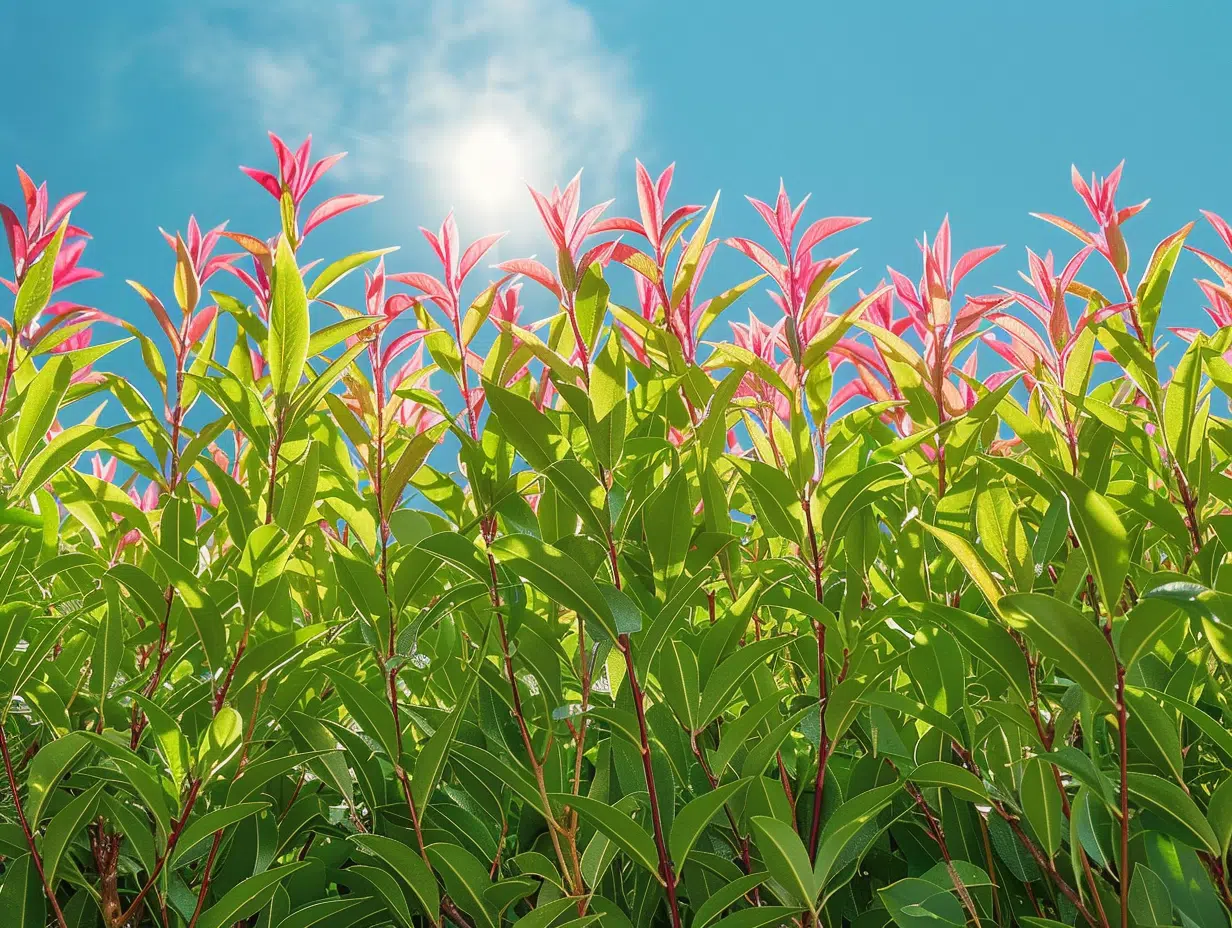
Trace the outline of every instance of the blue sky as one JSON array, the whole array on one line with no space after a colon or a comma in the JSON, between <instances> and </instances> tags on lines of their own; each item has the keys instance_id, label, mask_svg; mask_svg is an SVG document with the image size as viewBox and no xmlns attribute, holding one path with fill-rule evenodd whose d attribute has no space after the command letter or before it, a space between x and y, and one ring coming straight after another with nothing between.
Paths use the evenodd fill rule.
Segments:
<instances>
[{"instance_id":1,"label":"blue sky","mask_svg":"<svg viewBox=\"0 0 1232 928\"><path fill-rule=\"evenodd\" d=\"M1033 209L1086 219L1067 179L1071 162L1103 174L1125 158L1122 203L1152 197L1151 207L1126 230L1139 270L1154 242L1206 208L1232 214L1225 39L1232 31L1232 5L1222 2L1097 2L773 3L552 0L370 0L349 5L272 0L259 8L236 0L202 0L194 5L128 0L47 4L0 0L0 59L6 62L9 104L0 126L0 200L17 201L14 161L50 184L53 198L83 188L90 194L74 217L95 235L85 261L108 275L74 290L74 297L141 324L151 323L144 305L122 282L131 276L168 295L172 261L156 227L183 228L189 216L266 236L276 229L275 203L235 167L272 165L266 127L295 140L312 129L320 149L352 152L322 192L383 192L385 200L314 233L317 254L401 243L393 269L426 268L429 256L415 228L436 225L447 206L458 206L465 236L513 227L500 259L544 250L520 181L549 184L585 166L584 199L616 198L619 212L633 212L633 159L640 156L654 172L673 159L678 163L674 202L704 202L723 189L717 231L767 237L742 194L771 198L782 176L794 198L812 191L811 214L862 214L875 221L844 236L842 247L860 247L861 283L873 286L888 263L917 274L915 240L950 212L957 249L1004 243L1007 249L971 279L977 289L1014 281L1026 247L1072 249L1072 240L1028 216ZM1165 312L1165 324L1195 323L1200 317L1196 259L1187 256ZM708 282L715 291L750 275L744 259L732 254L716 260ZM1191 241L1216 249L1214 235L1203 225ZM770 312L760 295L749 305Z\"/></svg>"}]
</instances>

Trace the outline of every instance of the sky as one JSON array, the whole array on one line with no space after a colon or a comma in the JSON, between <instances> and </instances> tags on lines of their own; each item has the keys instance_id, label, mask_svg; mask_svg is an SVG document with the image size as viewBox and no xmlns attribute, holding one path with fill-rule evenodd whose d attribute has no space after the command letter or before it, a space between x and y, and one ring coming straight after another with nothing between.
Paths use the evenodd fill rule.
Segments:
<instances>
[{"instance_id":1,"label":"sky","mask_svg":"<svg viewBox=\"0 0 1232 928\"><path fill-rule=\"evenodd\" d=\"M715 232L770 239L743 195L772 199L781 177L793 199L812 192L808 216L864 214L874 221L844 235L835 250L857 247L858 284L871 289L891 265L918 277L917 239L951 215L955 252L993 243L1008 247L969 279L975 290L1015 283L1028 247L1072 255L1076 242L1028 215L1035 210L1088 220L1069 183L1070 164L1104 175L1124 158L1121 204L1153 199L1126 231L1139 273L1156 241L1208 209L1232 215L1226 38L1232 31L1232 3L1088 2L781 2L773 3L553 0L368 0L362 3L212 0L183 3L0 0L0 61L5 62L7 104L0 125L0 202L18 203L14 162L50 185L52 199L80 189L90 193L73 218L94 235L84 262L107 275L69 291L74 298L154 330L144 303L123 282L136 278L169 299L173 259L157 229L184 229L189 215L267 237L277 230L276 203L236 168L241 164L273 168L267 128L295 143L311 130L319 153L346 149L351 154L322 184L319 193L383 193L383 201L330 222L312 237L310 258L398 244L390 270L429 269L430 253L417 231L456 207L464 238L510 229L494 260L547 252L523 184L551 186L583 168L583 201L617 198L611 214L635 214L634 158L656 172L674 160L673 203L706 202L722 190ZM1165 325L1202 321L1198 260L1186 255L1165 308ZM752 275L746 258L721 251L706 280L714 293ZM735 311L774 312L763 294L751 294ZM1202 223L1190 241L1218 251L1215 235ZM542 294L527 295L539 316L550 310Z\"/></svg>"}]
</instances>

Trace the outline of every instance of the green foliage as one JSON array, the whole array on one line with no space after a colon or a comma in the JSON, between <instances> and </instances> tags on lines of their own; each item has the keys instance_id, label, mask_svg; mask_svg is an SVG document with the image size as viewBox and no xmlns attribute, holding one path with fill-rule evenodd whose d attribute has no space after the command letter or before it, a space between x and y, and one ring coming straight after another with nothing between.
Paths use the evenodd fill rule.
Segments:
<instances>
[{"instance_id":1,"label":"green foliage","mask_svg":"<svg viewBox=\"0 0 1232 928\"><path fill-rule=\"evenodd\" d=\"M1070 278L1087 308L1075 335L1060 290L1047 331L1056 355L994 386L955 361L974 335L956 316L1014 328L981 303L954 313L948 239L922 295L878 290L842 313L828 310L838 264L790 260L791 271L755 242L733 240L783 291L781 332L755 321L701 358L697 336L762 277L700 300L717 204L664 220L665 185L641 181L643 221L649 248L581 252L568 197L542 198L558 254L554 270L530 259L502 265L552 293L550 317L533 331L518 324L520 284L502 277L464 310L462 284L491 241L462 252L450 219L438 237L445 278L384 272L385 249L361 251L313 271L297 252L319 218L299 218L301 193L279 174L276 242L232 235L253 261L254 304L205 287L210 272L199 229L175 240L175 323L152 291L135 284L171 348L132 326L167 414L130 379L91 370L101 356L10 341L0 411L0 737L5 771L0 820L0 912L8 927L471 928L1101 926L1228 926L1232 795L1232 489L1227 330L1196 336L1169 378L1154 339L1187 229L1159 247L1132 302L1121 308ZM19 270L13 311L18 331L43 323L67 218ZM621 263L644 278L642 315L618 305ZM890 318L896 300L925 325L922 352ZM333 301L362 267L364 313ZM429 386L443 372L466 402L458 415ZM103 426L89 398L120 405L123 425ZM829 219L805 236L812 244L858 220ZM1123 279L1129 258L1115 230L1112 267ZM1118 364L1093 378L1098 343ZM857 391L840 365L860 361Z\"/></svg>"}]
</instances>

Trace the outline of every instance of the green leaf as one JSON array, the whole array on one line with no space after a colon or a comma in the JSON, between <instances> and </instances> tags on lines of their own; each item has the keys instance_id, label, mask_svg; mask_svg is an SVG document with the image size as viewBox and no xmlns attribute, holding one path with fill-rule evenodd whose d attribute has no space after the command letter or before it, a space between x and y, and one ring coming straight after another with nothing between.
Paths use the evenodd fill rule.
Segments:
<instances>
[{"instance_id":1,"label":"green leaf","mask_svg":"<svg viewBox=\"0 0 1232 928\"><path fill-rule=\"evenodd\" d=\"M1199 333L1188 347L1181 358L1165 391L1162 421L1165 440L1171 458L1183 468L1191 460L1191 446L1192 428L1199 398L1203 368L1201 355L1205 349L1205 337Z\"/></svg>"},{"instance_id":2,"label":"green leaf","mask_svg":"<svg viewBox=\"0 0 1232 928\"><path fill-rule=\"evenodd\" d=\"M50 480L57 473L74 462L79 455L93 446L106 435L107 430L90 424L82 423L66 428L40 449L31 459L10 491L10 500L22 500Z\"/></svg>"},{"instance_id":3,"label":"green leaf","mask_svg":"<svg viewBox=\"0 0 1232 928\"><path fill-rule=\"evenodd\" d=\"M646 829L612 806L597 799L565 793L549 793L549 799L555 804L568 807L576 811L581 818L608 838L629 856L631 860L641 865L662 884L662 877L659 871L657 851L653 839Z\"/></svg>"},{"instance_id":4,"label":"green leaf","mask_svg":"<svg viewBox=\"0 0 1232 928\"><path fill-rule=\"evenodd\" d=\"M1179 782L1184 783L1184 760L1176 718L1165 712L1154 699L1143 690L1135 687L1125 687L1125 697L1130 723L1127 727L1128 737L1137 749L1143 752L1162 773L1169 774Z\"/></svg>"},{"instance_id":5,"label":"green leaf","mask_svg":"<svg viewBox=\"0 0 1232 928\"><path fill-rule=\"evenodd\" d=\"M340 924L333 920L344 911L364 902L367 898L357 898L352 895L341 897L330 897L299 907L276 924L275 928L312 928L320 923Z\"/></svg>"},{"instance_id":6,"label":"green leaf","mask_svg":"<svg viewBox=\"0 0 1232 928\"><path fill-rule=\"evenodd\" d=\"M132 698L148 719L156 741L159 753L167 767L173 783L177 789L184 783L191 764L191 760L188 745L178 725L173 717L159 706L140 694L134 694Z\"/></svg>"},{"instance_id":7,"label":"green leaf","mask_svg":"<svg viewBox=\"0 0 1232 928\"><path fill-rule=\"evenodd\" d=\"M239 920L255 913L268 903L281 882L309 864L305 862L293 862L249 877L224 894L220 900L205 910L197 924L199 928L226 928Z\"/></svg>"},{"instance_id":8,"label":"green leaf","mask_svg":"<svg viewBox=\"0 0 1232 928\"><path fill-rule=\"evenodd\" d=\"M461 910L472 917L476 928L497 928L497 923L484 900L484 892L490 884L487 868L481 864L467 850L455 845L442 843L429 845L426 850L433 867L441 877L447 892Z\"/></svg>"},{"instance_id":9,"label":"green leaf","mask_svg":"<svg viewBox=\"0 0 1232 928\"><path fill-rule=\"evenodd\" d=\"M16 427L11 441L12 457L19 470L26 464L37 444L43 440L55 419L61 403L68 388L73 371L70 359L61 354L51 357L26 388L21 398Z\"/></svg>"},{"instance_id":10,"label":"green leaf","mask_svg":"<svg viewBox=\"0 0 1232 928\"><path fill-rule=\"evenodd\" d=\"M7 863L3 883L0 887L0 915L4 924L16 928L43 928L47 923L46 896L31 855L27 853Z\"/></svg>"},{"instance_id":11,"label":"green leaf","mask_svg":"<svg viewBox=\"0 0 1232 928\"><path fill-rule=\"evenodd\" d=\"M59 784L74 762L90 744L85 732L73 731L63 737L48 743L39 750L30 763L26 777L27 795L25 806L26 817L32 828L36 828L41 821L44 808L52 792Z\"/></svg>"},{"instance_id":12,"label":"green leaf","mask_svg":"<svg viewBox=\"0 0 1232 928\"><path fill-rule=\"evenodd\" d=\"M13 312L14 328L19 332L24 331L47 306L54 288L54 269L69 223L69 217L65 216L38 260L26 271L26 275L18 291Z\"/></svg>"},{"instance_id":13,"label":"green leaf","mask_svg":"<svg viewBox=\"0 0 1232 928\"><path fill-rule=\"evenodd\" d=\"M191 821L181 834L170 860L170 865L174 869L177 863L199 845L211 839L215 832L228 828L268 808L268 802L249 802L223 806L209 811Z\"/></svg>"},{"instance_id":14,"label":"green leaf","mask_svg":"<svg viewBox=\"0 0 1232 928\"><path fill-rule=\"evenodd\" d=\"M769 877L768 871L759 871L744 876L715 890L696 910L691 928L704 928L720 915L723 911L739 901L748 894L763 884ZM770 907L757 907L762 909Z\"/></svg>"},{"instance_id":15,"label":"green leaf","mask_svg":"<svg viewBox=\"0 0 1232 928\"><path fill-rule=\"evenodd\" d=\"M690 501L689 480L683 470L675 470L647 505L649 511L654 513L654 530L649 534L647 547L654 570L655 589L666 592L683 572L693 531L692 513L694 508Z\"/></svg>"},{"instance_id":16,"label":"green leaf","mask_svg":"<svg viewBox=\"0 0 1232 928\"><path fill-rule=\"evenodd\" d=\"M1171 898L1167 886L1155 872L1145 865L1139 864L1134 867L1130 883L1129 900L1130 915L1140 926L1166 926L1173 923Z\"/></svg>"},{"instance_id":17,"label":"green leaf","mask_svg":"<svg viewBox=\"0 0 1232 928\"><path fill-rule=\"evenodd\" d=\"M1049 858L1054 857L1062 846L1062 821L1063 817L1061 797L1050 766L1045 760L1037 756L1030 758L1024 763L1020 791L1020 797L1024 815Z\"/></svg>"},{"instance_id":18,"label":"green leaf","mask_svg":"<svg viewBox=\"0 0 1232 928\"><path fill-rule=\"evenodd\" d=\"M791 642L790 636L777 636L748 644L726 659L709 675L701 696L699 715L699 727L704 728L724 711L733 694L740 685L768 656Z\"/></svg>"},{"instance_id":19,"label":"green leaf","mask_svg":"<svg viewBox=\"0 0 1232 928\"><path fill-rule=\"evenodd\" d=\"M1116 641L1118 655L1128 671L1145 655L1151 652L1162 635L1168 631L1180 612L1176 603L1153 597L1149 591L1127 614Z\"/></svg>"},{"instance_id":20,"label":"green leaf","mask_svg":"<svg viewBox=\"0 0 1232 928\"><path fill-rule=\"evenodd\" d=\"M914 604L909 608L923 620L935 623L953 634L974 656L1000 672L1024 705L1030 704L1031 694L1029 672L1024 654L1005 628L992 620L957 608L935 604Z\"/></svg>"},{"instance_id":21,"label":"green leaf","mask_svg":"<svg viewBox=\"0 0 1232 928\"><path fill-rule=\"evenodd\" d=\"M501 433L532 468L541 471L565 457L569 450L569 444L546 415L529 400L491 382L485 380L483 384L487 403L500 428Z\"/></svg>"},{"instance_id":22,"label":"green leaf","mask_svg":"<svg viewBox=\"0 0 1232 928\"><path fill-rule=\"evenodd\" d=\"M104 706L108 694L119 670L122 659L125 633L119 586L112 582L106 586L107 598L107 607L103 612L97 629L91 665L92 673L91 680L92 688L100 695L100 707Z\"/></svg>"},{"instance_id":23,"label":"green leaf","mask_svg":"<svg viewBox=\"0 0 1232 928\"><path fill-rule=\"evenodd\" d=\"M352 878L357 877L364 882L403 928L413 928L412 916L403 891L394 877L383 868L355 863L345 871Z\"/></svg>"},{"instance_id":24,"label":"green leaf","mask_svg":"<svg viewBox=\"0 0 1232 928\"><path fill-rule=\"evenodd\" d=\"M228 762L239 752L243 742L244 722L238 711L229 706L224 706L213 718L202 734L196 753L198 773L206 783Z\"/></svg>"},{"instance_id":25,"label":"green leaf","mask_svg":"<svg viewBox=\"0 0 1232 928\"><path fill-rule=\"evenodd\" d=\"M577 562L557 548L526 534L501 536L490 545L490 549L497 559L524 580L530 583L559 604L601 627L614 642L619 637L614 616L608 602L594 582Z\"/></svg>"},{"instance_id":26,"label":"green leaf","mask_svg":"<svg viewBox=\"0 0 1232 928\"><path fill-rule=\"evenodd\" d=\"M361 731L380 745L392 763L399 763L398 732L389 702L384 696L378 697L369 687L352 679L349 671L331 670L330 677L349 714Z\"/></svg>"},{"instance_id":27,"label":"green leaf","mask_svg":"<svg viewBox=\"0 0 1232 928\"><path fill-rule=\"evenodd\" d=\"M770 537L777 536L799 544L804 545L804 528L802 507L789 478L781 472L763 462L728 456L732 464L742 474L742 481L749 493L763 531Z\"/></svg>"},{"instance_id":28,"label":"green leaf","mask_svg":"<svg viewBox=\"0 0 1232 928\"><path fill-rule=\"evenodd\" d=\"M416 758L411 786L411 792L419 815L423 815L439 780L449 753L455 742L457 733L472 693L479 678L478 672L470 672L464 686L458 696L456 705L443 724L438 727Z\"/></svg>"},{"instance_id":29,"label":"green leaf","mask_svg":"<svg viewBox=\"0 0 1232 928\"><path fill-rule=\"evenodd\" d=\"M285 236L280 238L275 251L270 308L268 360L271 386L278 401L283 404L299 382L308 356L309 334L308 298L291 244Z\"/></svg>"},{"instance_id":30,"label":"green leaf","mask_svg":"<svg viewBox=\"0 0 1232 928\"><path fill-rule=\"evenodd\" d=\"M1157 323L1161 313L1164 295L1187 236L1193 226L1192 222L1163 240L1152 255L1136 294L1138 306L1138 317L1143 329L1143 334L1148 343L1153 343Z\"/></svg>"},{"instance_id":31,"label":"green leaf","mask_svg":"<svg viewBox=\"0 0 1232 928\"><path fill-rule=\"evenodd\" d=\"M442 423L417 434L406 443L395 464L385 478L380 502L384 513L393 511L402 497L407 485L420 469L432 451L438 444L446 426Z\"/></svg>"},{"instance_id":32,"label":"green leaf","mask_svg":"<svg viewBox=\"0 0 1232 928\"><path fill-rule=\"evenodd\" d=\"M1104 608L1110 614L1117 613L1129 564L1129 543L1126 529L1109 501L1080 480L1054 467L1043 465L1050 480L1059 487L1066 498L1071 526L1090 565Z\"/></svg>"},{"instance_id":33,"label":"green leaf","mask_svg":"<svg viewBox=\"0 0 1232 928\"><path fill-rule=\"evenodd\" d=\"M893 915L895 923L902 928L962 928L966 921L962 906L950 890L939 888L937 884L929 880L917 878L906 878L880 889L878 893L887 910Z\"/></svg>"},{"instance_id":34,"label":"green leaf","mask_svg":"<svg viewBox=\"0 0 1232 928\"><path fill-rule=\"evenodd\" d=\"M381 859L410 887L425 914L431 919L435 919L440 908L440 895L432 872L417 853L408 846L389 837L369 834L352 835L350 839L364 851Z\"/></svg>"},{"instance_id":35,"label":"green leaf","mask_svg":"<svg viewBox=\"0 0 1232 928\"><path fill-rule=\"evenodd\" d=\"M756 837L757 847L771 876L788 894L792 902L815 913L817 886L808 854L798 834L787 824L774 817L764 816L754 816L750 821Z\"/></svg>"},{"instance_id":36,"label":"green leaf","mask_svg":"<svg viewBox=\"0 0 1232 928\"><path fill-rule=\"evenodd\" d=\"M306 296L308 300L318 299L333 286L355 270L371 261L398 250L396 246L374 250L358 252L337 260L326 266L314 279L307 289Z\"/></svg>"},{"instance_id":37,"label":"green leaf","mask_svg":"<svg viewBox=\"0 0 1232 928\"><path fill-rule=\"evenodd\" d=\"M1156 599L1178 604L1190 615L1198 620L1212 649L1218 658L1225 663L1232 663L1232 631L1229 627L1232 623L1232 595L1207 588L1199 584L1186 581L1177 581L1164 584L1146 593L1144 599Z\"/></svg>"},{"instance_id":38,"label":"green leaf","mask_svg":"<svg viewBox=\"0 0 1232 928\"><path fill-rule=\"evenodd\" d=\"M821 516L821 532L825 550L829 551L842 531L854 514L884 496L887 489L905 481L907 475L899 464L894 462L884 462L860 468L837 488L826 504Z\"/></svg>"},{"instance_id":39,"label":"green leaf","mask_svg":"<svg viewBox=\"0 0 1232 928\"><path fill-rule=\"evenodd\" d=\"M988 792L981 781L966 769L944 761L930 761L917 766L906 777L918 786L927 787L938 787L947 789L957 797L967 802L989 803Z\"/></svg>"},{"instance_id":40,"label":"green leaf","mask_svg":"<svg viewBox=\"0 0 1232 928\"><path fill-rule=\"evenodd\" d=\"M1001 613L1011 626L1024 632L1045 656L1056 661L1068 677L1083 687L1090 694L1115 705L1116 660L1105 638L1096 627L1093 620L1062 601L1041 593L1020 593L1003 596L999 605Z\"/></svg>"},{"instance_id":41,"label":"green leaf","mask_svg":"<svg viewBox=\"0 0 1232 928\"><path fill-rule=\"evenodd\" d=\"M1217 856L1220 852L1220 842L1211 826L1188 794L1178 786L1158 776L1130 770L1128 777L1128 788L1131 799L1155 813L1172 825L1171 835L1191 847Z\"/></svg>"},{"instance_id":42,"label":"green leaf","mask_svg":"<svg viewBox=\"0 0 1232 928\"><path fill-rule=\"evenodd\" d=\"M748 788L751 779L740 779L720 786L688 802L676 813L672 826L669 843L670 857L677 868L683 867L691 851L705 828L724 806Z\"/></svg>"},{"instance_id":43,"label":"green leaf","mask_svg":"<svg viewBox=\"0 0 1232 928\"><path fill-rule=\"evenodd\" d=\"M973 545L961 535L921 522L921 527L943 544L958 562L995 611L1004 593L1001 585L986 566Z\"/></svg>"},{"instance_id":44,"label":"green leaf","mask_svg":"<svg viewBox=\"0 0 1232 928\"><path fill-rule=\"evenodd\" d=\"M55 887L59 863L70 841L82 832L85 824L94 814L100 794L105 784L101 782L75 797L53 816L42 839L41 850L44 875L48 885Z\"/></svg>"},{"instance_id":45,"label":"green leaf","mask_svg":"<svg viewBox=\"0 0 1232 928\"><path fill-rule=\"evenodd\" d=\"M672 285L670 297L673 309L679 305L693 282L701 256L704 250L717 206L720 194L716 194L689 242L680 260Z\"/></svg>"},{"instance_id":46,"label":"green leaf","mask_svg":"<svg viewBox=\"0 0 1232 928\"><path fill-rule=\"evenodd\" d=\"M1207 818L1210 825L1217 838L1221 850L1220 859L1226 858L1229 848L1232 844L1232 777L1225 780L1216 787L1208 803Z\"/></svg>"},{"instance_id":47,"label":"green leaf","mask_svg":"<svg viewBox=\"0 0 1232 928\"><path fill-rule=\"evenodd\" d=\"M820 890L827 887L835 866L849 846L860 834L867 824L874 819L889 805L902 789L901 783L893 783L871 788L847 800L829 816L820 835L817 853L813 868L814 885Z\"/></svg>"},{"instance_id":48,"label":"green leaf","mask_svg":"<svg viewBox=\"0 0 1232 928\"><path fill-rule=\"evenodd\" d=\"M310 441L304 455L290 467L286 469L284 485L278 500L277 524L289 535L294 535L304 526L316 501L320 460L320 447L318 443Z\"/></svg>"},{"instance_id":49,"label":"green leaf","mask_svg":"<svg viewBox=\"0 0 1232 928\"><path fill-rule=\"evenodd\" d=\"M715 928L767 928L771 926L789 925L795 923L795 919L802 907L792 906L773 906L763 905L742 910L727 916L714 924Z\"/></svg>"}]
</instances>

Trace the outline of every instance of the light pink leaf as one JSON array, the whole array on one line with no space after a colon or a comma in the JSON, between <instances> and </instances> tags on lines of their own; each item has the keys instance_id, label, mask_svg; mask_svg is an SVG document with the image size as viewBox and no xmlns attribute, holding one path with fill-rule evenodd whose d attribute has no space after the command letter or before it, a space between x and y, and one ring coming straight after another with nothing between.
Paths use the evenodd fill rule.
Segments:
<instances>
[{"instance_id":1,"label":"light pink leaf","mask_svg":"<svg viewBox=\"0 0 1232 928\"><path fill-rule=\"evenodd\" d=\"M801 238L798 248L799 252L806 253L810 251L826 238L869 221L868 217L827 217L816 221L810 225Z\"/></svg>"},{"instance_id":2,"label":"light pink leaf","mask_svg":"<svg viewBox=\"0 0 1232 928\"><path fill-rule=\"evenodd\" d=\"M328 198L313 209L304 224L302 236L305 236L322 223L346 211L369 204L381 199L380 195L346 194Z\"/></svg>"},{"instance_id":3,"label":"light pink leaf","mask_svg":"<svg viewBox=\"0 0 1232 928\"><path fill-rule=\"evenodd\" d=\"M527 258L528 259L516 259L504 262L499 265L499 269L508 273L522 275L538 283L550 291L559 300L561 296L561 288L555 277L548 268L536 260Z\"/></svg>"},{"instance_id":4,"label":"light pink leaf","mask_svg":"<svg viewBox=\"0 0 1232 928\"><path fill-rule=\"evenodd\" d=\"M1085 244L1094 244L1094 240L1091 235L1071 221L1065 219L1051 214L1041 213L1030 213L1031 216L1043 220L1068 232L1073 235Z\"/></svg>"},{"instance_id":5,"label":"light pink leaf","mask_svg":"<svg viewBox=\"0 0 1232 928\"><path fill-rule=\"evenodd\" d=\"M485 236L471 243L462 255L459 268L459 277L464 280L475 266L492 247L504 237L506 233L502 232Z\"/></svg>"},{"instance_id":6,"label":"light pink leaf","mask_svg":"<svg viewBox=\"0 0 1232 928\"><path fill-rule=\"evenodd\" d=\"M740 238L728 238L725 243L747 256L761 267L778 283L781 288L786 289L786 267L781 264L762 246L748 239Z\"/></svg>"},{"instance_id":7,"label":"light pink leaf","mask_svg":"<svg viewBox=\"0 0 1232 928\"><path fill-rule=\"evenodd\" d=\"M962 279L975 268L999 252L1004 246L987 246L971 250L962 255L953 269L951 281L951 291L957 290Z\"/></svg>"}]
</instances>

